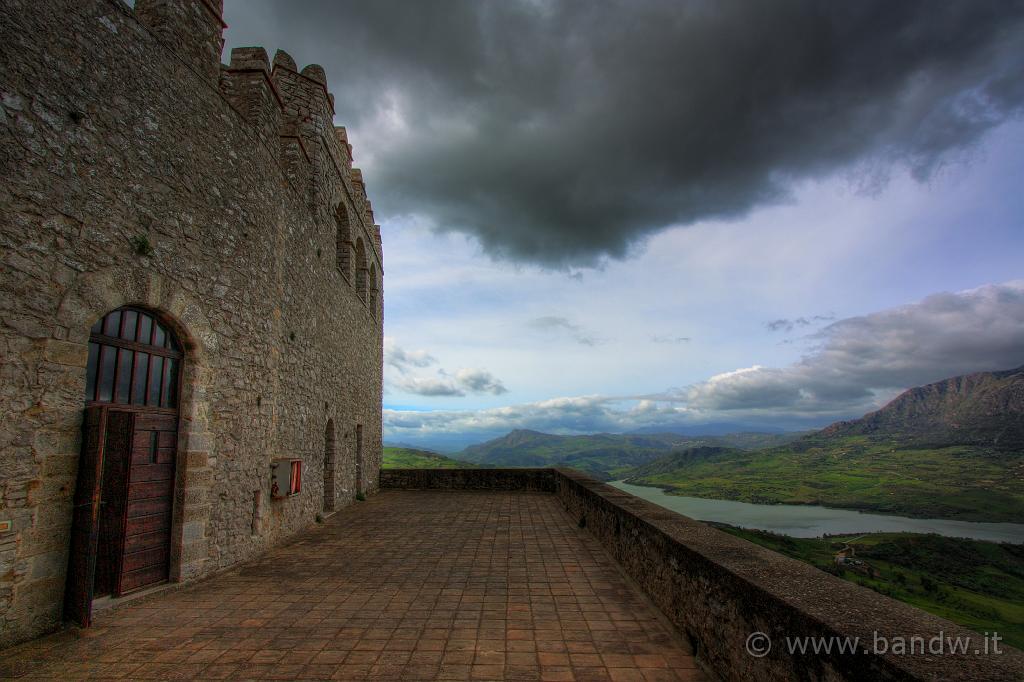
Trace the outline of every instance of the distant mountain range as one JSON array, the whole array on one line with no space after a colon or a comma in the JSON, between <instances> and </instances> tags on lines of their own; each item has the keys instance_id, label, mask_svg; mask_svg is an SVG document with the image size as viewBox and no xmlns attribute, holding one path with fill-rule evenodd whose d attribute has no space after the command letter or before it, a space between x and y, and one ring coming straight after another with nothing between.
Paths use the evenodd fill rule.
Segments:
<instances>
[{"instance_id":1,"label":"distant mountain range","mask_svg":"<svg viewBox=\"0 0 1024 682\"><path fill-rule=\"evenodd\" d=\"M986 446L1004 450L1019 450L1024 448L1024 366L1013 370L975 373L951 378L907 390L881 409L856 420L838 422L822 430L817 437L830 438L859 435L878 436L926 445L967 445Z\"/></svg>"},{"instance_id":2,"label":"distant mountain range","mask_svg":"<svg viewBox=\"0 0 1024 682\"><path fill-rule=\"evenodd\" d=\"M673 425L669 424L639 428L627 433L640 435L651 434L672 434L690 436L719 436L723 434L751 433L782 434L800 429L780 428L770 425L735 422L707 422L696 424L681 424Z\"/></svg>"},{"instance_id":3,"label":"distant mountain range","mask_svg":"<svg viewBox=\"0 0 1024 682\"><path fill-rule=\"evenodd\" d=\"M819 504L921 516L1019 522L1024 518L1024 367L1013 370L965 375L908 390L881 409L856 420L838 422L822 430L802 436L785 445L750 451L727 447L687 447L636 467L625 476L630 482L661 487L675 494L756 502Z\"/></svg>"},{"instance_id":4,"label":"distant mountain range","mask_svg":"<svg viewBox=\"0 0 1024 682\"><path fill-rule=\"evenodd\" d=\"M572 436L554 435L520 428L498 438L468 447L453 456L458 459L489 467L536 467L565 466L579 469L604 480L611 480L632 471L635 467L646 464L677 450L706 446L732 447L742 449L770 447L790 442L802 435L798 433L740 433L717 436L688 436L672 433L622 434L601 434Z\"/></svg>"},{"instance_id":5,"label":"distant mountain range","mask_svg":"<svg viewBox=\"0 0 1024 682\"><path fill-rule=\"evenodd\" d=\"M695 424L669 423L636 429L619 435L671 435L697 437L745 434L764 434L783 435L820 429L824 425L821 421L795 417L782 420L765 421L760 423L743 421L727 422L711 422ZM476 431L464 433L446 433L404 434L401 440L386 440L384 445L388 447L402 447L436 452L456 456L468 447L504 437L508 433L504 431Z\"/></svg>"}]
</instances>

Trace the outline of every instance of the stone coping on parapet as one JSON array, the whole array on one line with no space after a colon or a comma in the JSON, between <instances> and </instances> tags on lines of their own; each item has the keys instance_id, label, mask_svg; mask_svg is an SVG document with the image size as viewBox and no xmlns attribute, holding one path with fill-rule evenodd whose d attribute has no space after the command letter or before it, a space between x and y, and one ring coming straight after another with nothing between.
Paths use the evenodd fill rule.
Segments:
<instances>
[{"instance_id":1,"label":"stone coping on parapet","mask_svg":"<svg viewBox=\"0 0 1024 682\"><path fill-rule=\"evenodd\" d=\"M580 526L593 534L692 646L703 665L725 680L851 680L901 680L1024 681L1024 653L945 620L626 493L571 469L527 469L382 469L381 488L468 490L534 490L554 493ZM951 642L968 642L966 653L948 653ZM942 637L943 653L935 653L935 637Z\"/></svg>"},{"instance_id":2,"label":"stone coping on parapet","mask_svg":"<svg viewBox=\"0 0 1024 682\"><path fill-rule=\"evenodd\" d=\"M555 493L558 491L558 475L554 469L538 468L527 468L463 469L382 469L380 473L380 484L382 488L413 489L490 490L525 490Z\"/></svg>"}]
</instances>

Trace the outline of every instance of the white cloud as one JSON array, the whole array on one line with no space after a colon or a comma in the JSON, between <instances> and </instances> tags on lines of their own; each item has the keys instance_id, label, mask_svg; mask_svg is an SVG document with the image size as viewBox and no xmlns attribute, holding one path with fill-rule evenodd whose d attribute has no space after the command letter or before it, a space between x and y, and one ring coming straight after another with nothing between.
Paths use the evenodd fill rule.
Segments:
<instances>
[{"instance_id":1,"label":"white cloud","mask_svg":"<svg viewBox=\"0 0 1024 682\"><path fill-rule=\"evenodd\" d=\"M499 395L507 392L507 389L501 381L486 370L477 368L464 368L457 370L455 375L455 379L457 383L468 391L474 393L489 393L495 395Z\"/></svg>"},{"instance_id":2,"label":"white cloud","mask_svg":"<svg viewBox=\"0 0 1024 682\"><path fill-rule=\"evenodd\" d=\"M398 383L397 387L408 393L424 396L432 396L439 397L443 396L454 397L464 396L466 394L461 390L450 380L432 377L409 377Z\"/></svg>"},{"instance_id":3,"label":"white cloud","mask_svg":"<svg viewBox=\"0 0 1024 682\"><path fill-rule=\"evenodd\" d=\"M914 304L835 322L814 336L820 344L798 362L784 368L752 367L719 374L690 388L683 399L691 408L712 412L784 411L803 414L832 414L875 407L879 396L889 397L899 390L970 372L1013 368L1024 363L1024 280L954 293L938 293Z\"/></svg>"},{"instance_id":4,"label":"white cloud","mask_svg":"<svg viewBox=\"0 0 1024 682\"><path fill-rule=\"evenodd\" d=\"M436 376L426 376L416 373L415 369L422 369L439 364L438 360L425 350L406 351L391 338L385 338L384 345L385 364L387 369L385 379L390 388L410 394L431 397L463 397L469 394L483 394L500 395L508 391L503 382L486 369L480 368L460 368L452 374L439 367L436 371Z\"/></svg>"},{"instance_id":5,"label":"white cloud","mask_svg":"<svg viewBox=\"0 0 1024 682\"><path fill-rule=\"evenodd\" d=\"M530 321L529 326L533 329L544 332L565 334L577 343L587 346L595 346L603 341L579 325L575 324L565 317L559 316L541 316Z\"/></svg>"},{"instance_id":6,"label":"white cloud","mask_svg":"<svg viewBox=\"0 0 1024 682\"><path fill-rule=\"evenodd\" d=\"M790 319L784 318L773 320L765 323L765 327L770 331L779 331L790 332L799 327L808 327L817 323L831 321L835 319L835 315L815 315L808 317L799 317Z\"/></svg>"},{"instance_id":7,"label":"white cloud","mask_svg":"<svg viewBox=\"0 0 1024 682\"><path fill-rule=\"evenodd\" d=\"M900 390L964 373L1012 368L1024 364L1024 280L954 293L935 294L913 304L835 322L814 335L818 345L799 361L780 369L756 365L721 373L688 387L648 396L614 396L594 395L559 398L475 411L384 411L385 430L390 438L408 435L494 433L523 428L560 433L619 432L650 426L666 426L724 420L783 421L808 418L820 421L857 416L874 408Z\"/></svg>"},{"instance_id":8,"label":"white cloud","mask_svg":"<svg viewBox=\"0 0 1024 682\"><path fill-rule=\"evenodd\" d=\"M632 400L603 396L580 396L576 397L560 397L532 403L473 411L440 411L416 412L384 409L384 424L388 437L397 438L410 433L418 435L440 434L496 433L522 428L558 433L620 432L651 425L684 421L690 412L685 407L647 400Z\"/></svg>"},{"instance_id":9,"label":"white cloud","mask_svg":"<svg viewBox=\"0 0 1024 682\"><path fill-rule=\"evenodd\" d=\"M403 374L413 367L424 368L437 363L436 359L424 350L408 351L398 346L392 338L384 337L384 362Z\"/></svg>"}]
</instances>

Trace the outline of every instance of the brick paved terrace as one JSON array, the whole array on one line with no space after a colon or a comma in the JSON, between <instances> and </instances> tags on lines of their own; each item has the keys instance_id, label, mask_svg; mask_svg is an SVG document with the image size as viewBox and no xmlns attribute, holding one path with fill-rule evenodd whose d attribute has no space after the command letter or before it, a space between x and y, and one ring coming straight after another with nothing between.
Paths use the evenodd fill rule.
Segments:
<instances>
[{"instance_id":1,"label":"brick paved terrace","mask_svg":"<svg viewBox=\"0 0 1024 682\"><path fill-rule=\"evenodd\" d=\"M69 679L90 678L170 679L637 680L705 680L687 645L612 560L600 543L571 517L555 495L540 492L388 490L347 508L289 543L238 569L182 589L169 590L97 615L93 629L51 635L1 654L0 677Z\"/></svg>"},{"instance_id":2,"label":"brick paved terrace","mask_svg":"<svg viewBox=\"0 0 1024 682\"><path fill-rule=\"evenodd\" d=\"M870 650L873 637L977 636L959 626L664 509L570 470L533 469L382 470L380 493L351 506L253 562L204 581L171 588L96 614L93 629L63 631L0 653L0 678L102 679L699 680L782 682L793 680L936 680L1021 682L1024 678L1024 653L1008 647L998 656L976 654L912 656ZM802 653L785 649L787 638L810 638L859 639L855 652ZM766 656L750 656L744 642L754 632L766 634L774 645Z\"/></svg>"}]
</instances>

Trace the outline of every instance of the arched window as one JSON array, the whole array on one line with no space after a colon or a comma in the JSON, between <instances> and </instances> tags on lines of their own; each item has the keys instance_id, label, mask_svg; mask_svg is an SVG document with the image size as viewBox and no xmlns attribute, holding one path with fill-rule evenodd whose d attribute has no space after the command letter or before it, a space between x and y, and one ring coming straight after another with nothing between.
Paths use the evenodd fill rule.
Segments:
<instances>
[{"instance_id":1,"label":"arched window","mask_svg":"<svg viewBox=\"0 0 1024 682\"><path fill-rule=\"evenodd\" d=\"M356 269L355 278L356 293L360 299L366 302L367 290L367 260L365 246L361 237L356 239L355 248L355 265Z\"/></svg>"},{"instance_id":2,"label":"arched window","mask_svg":"<svg viewBox=\"0 0 1024 682\"><path fill-rule=\"evenodd\" d=\"M173 333L148 312L130 307L124 307L108 313L91 328L87 366L86 403L110 403L171 410L177 409L180 367L183 353Z\"/></svg>"},{"instance_id":3,"label":"arched window","mask_svg":"<svg viewBox=\"0 0 1024 682\"><path fill-rule=\"evenodd\" d=\"M336 267L345 279L351 282L352 272L352 243L351 226L346 206L343 200L338 206L335 213L336 227Z\"/></svg>"},{"instance_id":4,"label":"arched window","mask_svg":"<svg viewBox=\"0 0 1024 682\"><path fill-rule=\"evenodd\" d=\"M378 314L379 300L378 301L379 288L376 267L374 263L371 263L368 274L369 282L369 295L367 303L372 316L376 319Z\"/></svg>"}]
</instances>

